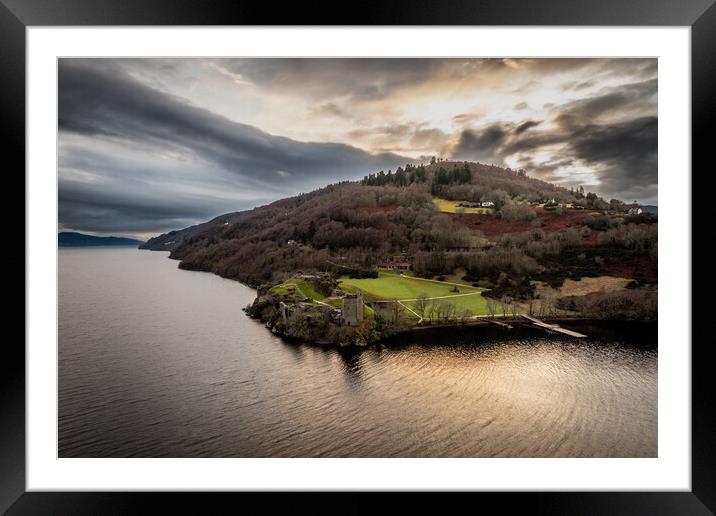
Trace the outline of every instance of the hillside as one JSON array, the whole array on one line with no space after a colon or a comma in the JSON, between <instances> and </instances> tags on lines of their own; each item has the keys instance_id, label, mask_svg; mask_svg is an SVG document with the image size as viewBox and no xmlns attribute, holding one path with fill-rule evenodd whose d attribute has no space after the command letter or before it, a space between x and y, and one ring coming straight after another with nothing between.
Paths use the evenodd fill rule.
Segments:
<instances>
[{"instance_id":1,"label":"hillside","mask_svg":"<svg viewBox=\"0 0 716 516\"><path fill-rule=\"evenodd\" d=\"M357 182L344 182L247 211L223 215L205 223L152 238L141 248L171 250L170 258L181 260L180 268L211 272L255 286L279 284L299 272L326 272L338 276L389 266L396 258L410 264L411 271L416 277L435 278L450 276L489 290L486 295L526 300L534 298L535 285L544 284L558 289L566 279L615 275L633 280L633 286L652 289L657 284L657 219L649 214L627 215L628 205L615 200L608 202L582 190L572 191L527 176L524 172L475 163L439 162L426 166L407 166L392 172L376 172ZM487 203L488 209L470 212L475 203Z\"/></svg>"},{"instance_id":2,"label":"hillside","mask_svg":"<svg viewBox=\"0 0 716 516\"><path fill-rule=\"evenodd\" d=\"M132 246L137 247L145 242L129 238L115 237L101 237L74 232L58 232L58 247L76 247L99 246Z\"/></svg>"},{"instance_id":3,"label":"hillside","mask_svg":"<svg viewBox=\"0 0 716 516\"><path fill-rule=\"evenodd\" d=\"M217 226L231 224L241 219L247 212L233 212L216 217L207 222L188 227L183 229L170 231L149 239L148 241L139 246L140 249L160 251L172 251L178 247L185 241Z\"/></svg>"},{"instance_id":4,"label":"hillside","mask_svg":"<svg viewBox=\"0 0 716 516\"><path fill-rule=\"evenodd\" d=\"M186 240L218 226L237 223L248 218L256 218L251 214L256 212L270 214L275 207L280 206L290 210L301 206L312 198L321 198L320 202L328 203L333 201L336 189L340 189L349 196L351 189L358 185L386 187L370 189L374 192L384 190L392 190L394 195L402 194L406 188L412 192L430 193L435 181L435 195L449 199L479 200L482 196L494 198L498 203L510 197L519 196L525 199L534 200L553 198L560 200L570 200L574 195L567 190L543 181L527 177L524 173L478 163L448 162L439 162L425 167L406 165L406 169L400 168L394 174L381 172L367 176L360 182L349 182L329 186L311 193L286 199L252 210L221 215L207 222L179 230L171 231L149 240L142 248L154 250L174 250ZM387 211L398 204L391 206L387 197L382 197L382 203L363 195L369 190L363 188L354 190L362 197L354 202L344 200L338 195L342 207L353 208L366 212L377 211ZM470 167L470 182L452 182L436 177L441 169L451 170L457 167Z\"/></svg>"}]
</instances>

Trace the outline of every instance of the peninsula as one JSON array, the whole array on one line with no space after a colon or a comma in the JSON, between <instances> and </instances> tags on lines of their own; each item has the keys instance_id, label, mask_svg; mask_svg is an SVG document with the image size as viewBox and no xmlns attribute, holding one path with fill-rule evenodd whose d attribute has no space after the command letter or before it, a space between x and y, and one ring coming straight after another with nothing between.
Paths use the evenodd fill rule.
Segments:
<instances>
[{"instance_id":1,"label":"peninsula","mask_svg":"<svg viewBox=\"0 0 716 516\"><path fill-rule=\"evenodd\" d=\"M473 162L444 161L433 158L429 164L408 164L393 171L377 171L358 181L342 182L250 210L222 215L202 224L154 237L140 248L170 251L170 258L180 260L179 268L211 272L256 287L257 299L245 309L246 313L265 322L272 331L291 338L320 343L365 345L394 334L421 327L458 325L520 317L655 320L657 312L657 246L658 230L656 210L617 199L606 200L581 188L567 189L530 177L525 170L514 170Z\"/></svg>"}]
</instances>

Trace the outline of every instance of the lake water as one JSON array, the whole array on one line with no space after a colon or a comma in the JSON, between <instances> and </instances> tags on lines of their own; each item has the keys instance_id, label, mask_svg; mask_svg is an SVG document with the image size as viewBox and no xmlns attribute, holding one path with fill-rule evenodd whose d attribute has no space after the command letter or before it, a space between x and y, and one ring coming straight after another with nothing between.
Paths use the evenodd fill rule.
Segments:
<instances>
[{"instance_id":1,"label":"lake water","mask_svg":"<svg viewBox=\"0 0 716 516\"><path fill-rule=\"evenodd\" d=\"M349 352L288 343L272 335L262 324L245 316L241 309L253 300L255 292L241 284L206 273L183 271L164 253L110 247L59 250L59 456L64 457L453 457L633 457L657 455L657 355L654 328L609 326L610 335L601 328L581 327L591 337L585 341L566 340L529 330L474 329L452 332L414 333L389 346Z\"/></svg>"}]
</instances>

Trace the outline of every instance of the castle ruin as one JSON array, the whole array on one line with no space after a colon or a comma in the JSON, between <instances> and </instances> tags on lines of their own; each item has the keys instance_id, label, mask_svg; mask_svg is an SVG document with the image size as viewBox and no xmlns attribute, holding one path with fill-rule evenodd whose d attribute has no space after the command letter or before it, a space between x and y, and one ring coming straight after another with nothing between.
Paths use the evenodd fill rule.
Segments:
<instances>
[{"instance_id":1,"label":"castle ruin","mask_svg":"<svg viewBox=\"0 0 716 516\"><path fill-rule=\"evenodd\" d=\"M341 319L344 325L349 326L357 326L364 318L364 307L362 295L361 293L346 295L342 300Z\"/></svg>"}]
</instances>

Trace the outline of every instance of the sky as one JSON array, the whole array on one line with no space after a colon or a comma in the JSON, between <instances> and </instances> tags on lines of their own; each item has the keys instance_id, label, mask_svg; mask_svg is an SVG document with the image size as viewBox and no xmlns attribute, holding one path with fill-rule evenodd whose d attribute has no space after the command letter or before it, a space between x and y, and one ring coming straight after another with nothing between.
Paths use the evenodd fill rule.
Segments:
<instances>
[{"instance_id":1,"label":"sky","mask_svg":"<svg viewBox=\"0 0 716 516\"><path fill-rule=\"evenodd\" d=\"M385 59L244 59L222 58L129 59L72 59L58 60L58 165L60 230L144 238L208 220L223 213L244 210L339 181L361 179L365 174L438 158L475 161L526 170L527 175L569 187L581 186L604 197L657 205L657 59Z\"/></svg>"}]
</instances>

